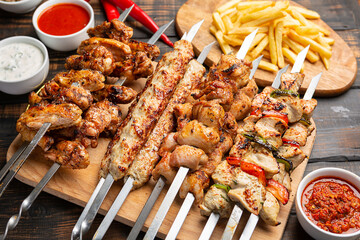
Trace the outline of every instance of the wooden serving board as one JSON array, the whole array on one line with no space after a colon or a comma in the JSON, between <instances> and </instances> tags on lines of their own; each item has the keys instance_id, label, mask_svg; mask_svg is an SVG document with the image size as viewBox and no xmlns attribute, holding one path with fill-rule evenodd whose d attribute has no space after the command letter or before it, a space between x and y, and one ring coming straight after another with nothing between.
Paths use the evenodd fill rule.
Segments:
<instances>
[{"instance_id":1,"label":"wooden serving board","mask_svg":"<svg viewBox=\"0 0 360 240\"><path fill-rule=\"evenodd\" d=\"M304 93L313 77L323 71L322 77L316 89L315 96L333 96L338 95L348 90L355 80L357 69L357 64L356 59L352 51L345 41L322 20L317 20L313 22L327 28L331 33L330 37L335 39L335 43L332 47L332 56L330 60L330 69L326 70L321 60L313 64L305 60L305 72L306 78L300 90L301 93ZM199 54L204 47L217 39L208 31L212 21L212 14L216 8L228 1L226 0L207 0L206 3L202 0L188 0L179 10L176 17L176 28L179 35L182 36L184 32L188 31L193 24L205 18L205 20L196 36L192 42L196 53ZM259 69L255 74L256 83L260 86L266 86L270 85L277 74ZM217 42L209 54L205 62L209 66L218 62L222 52ZM300 5L293 2L290 3L294 5ZM235 53L239 48L235 49Z\"/></svg>"},{"instance_id":2,"label":"wooden serving board","mask_svg":"<svg viewBox=\"0 0 360 240\"><path fill-rule=\"evenodd\" d=\"M100 162L104 155L110 139L100 138L97 148L88 148L90 159L90 164L87 169L79 170L64 169L60 168L44 189L44 191L81 206L85 206L98 182L98 174ZM288 204L282 207L278 219L282 224L276 227L271 227L260 221L253 235L253 239L266 240L271 236L271 239L280 240L282 236L294 199L297 187L302 178L308 161L306 160L295 169L292 175L292 190ZM114 219L132 227L156 183L152 180L143 187L130 193L122 207ZM17 179L29 185L34 186L38 183L48 170L52 163L44 158L42 151L38 146L29 157L16 176ZM198 239L205 225L207 218L201 216L198 206L193 206L190 211L178 236L178 239L190 240L191 239ZM169 230L179 210L183 200L177 197L170 209L162 225L159 230L158 237L165 238L166 234ZM110 190L99 211L104 216L121 189L122 183L115 183ZM162 192L159 198L145 223L144 232L149 227L167 191L167 186ZM19 134L9 147L7 154L7 161L16 151L23 143ZM307 156L310 156L315 139L316 128L309 137L306 145L303 150ZM212 239L220 239L227 222L226 220L219 222L212 235ZM236 232L237 240L250 214L245 213ZM145 83L144 79L133 83L131 87L137 90L141 89ZM125 117L129 105L124 105L122 108Z\"/></svg>"}]
</instances>

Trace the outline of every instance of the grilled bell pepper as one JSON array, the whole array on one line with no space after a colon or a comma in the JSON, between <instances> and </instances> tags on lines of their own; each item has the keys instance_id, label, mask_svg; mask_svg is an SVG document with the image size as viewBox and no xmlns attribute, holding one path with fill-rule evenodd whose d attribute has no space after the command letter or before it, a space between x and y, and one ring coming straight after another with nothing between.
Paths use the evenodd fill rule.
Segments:
<instances>
[{"instance_id":1,"label":"grilled bell pepper","mask_svg":"<svg viewBox=\"0 0 360 240\"><path fill-rule=\"evenodd\" d=\"M268 179L267 182L266 190L273 194L273 196L279 200L283 205L287 204L287 203L289 199L289 193L285 186L284 186L275 180L273 179Z\"/></svg>"},{"instance_id":2,"label":"grilled bell pepper","mask_svg":"<svg viewBox=\"0 0 360 240\"><path fill-rule=\"evenodd\" d=\"M265 186L266 186L266 182L265 171L260 167L255 164L246 162L245 161L241 161L240 166L241 170L245 172L258 178L259 182Z\"/></svg>"}]
</instances>

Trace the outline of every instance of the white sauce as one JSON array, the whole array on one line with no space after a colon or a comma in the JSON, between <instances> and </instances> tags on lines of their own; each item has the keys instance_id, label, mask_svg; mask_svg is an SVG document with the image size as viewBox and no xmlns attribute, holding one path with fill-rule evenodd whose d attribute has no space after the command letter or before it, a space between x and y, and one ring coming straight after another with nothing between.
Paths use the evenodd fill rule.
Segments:
<instances>
[{"instance_id":1,"label":"white sauce","mask_svg":"<svg viewBox=\"0 0 360 240\"><path fill-rule=\"evenodd\" d=\"M25 43L13 43L4 46L0 48L0 80L7 81L14 81L22 79L29 77L39 70L44 61L44 56L40 49L33 45Z\"/></svg>"}]
</instances>

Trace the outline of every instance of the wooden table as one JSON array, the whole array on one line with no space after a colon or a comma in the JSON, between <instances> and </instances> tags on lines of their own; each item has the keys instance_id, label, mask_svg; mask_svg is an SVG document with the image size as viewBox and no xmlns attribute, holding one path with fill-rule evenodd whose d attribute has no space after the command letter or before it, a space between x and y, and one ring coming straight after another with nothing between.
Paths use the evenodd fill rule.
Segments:
<instances>
[{"instance_id":1,"label":"wooden table","mask_svg":"<svg viewBox=\"0 0 360 240\"><path fill-rule=\"evenodd\" d=\"M319 168L332 166L346 169L360 175L360 74L350 90L338 97L318 99L318 106L314 115L318 131L315 145L308 165L305 174ZM29 211L24 215L16 229L8 234L8 239L69 239L71 231L83 208L42 192ZM360 60L360 0L321 0L317 1L303 0L294 0L304 6L319 12L323 20L337 32L350 46L354 52L359 66ZM25 109L27 104L27 95L11 96L0 92L0 168L5 164L5 157L8 147L17 134L15 128L16 120ZM17 212L23 199L31 192L32 188L14 179L0 200L0 233L4 230L9 217ZM32 12L24 15L17 15L0 10L0 39L17 35L24 35L37 37L31 23ZM144 10L160 25L174 19L178 9L187 0L168 0L164 1L146 0L136 0L135 2ZM300 226L294 208L290 216L286 227L283 239L311 239ZM50 71L48 79L52 78L57 72L64 70L64 58L74 52L66 52L62 53L49 50L50 60ZM114 222L106 235L106 239L125 239L131 228L118 222ZM146 41L152 34L139 24L130 18L127 22L134 30L134 38ZM92 0L91 3L95 11L97 25L106 19L103 10L99 4L98 0ZM166 33L173 42L179 39L175 31L175 27L173 25ZM170 47L161 42L157 42L162 53L169 51ZM93 226L98 226L103 217L98 215ZM93 227L88 236L92 236L97 227Z\"/></svg>"}]
</instances>

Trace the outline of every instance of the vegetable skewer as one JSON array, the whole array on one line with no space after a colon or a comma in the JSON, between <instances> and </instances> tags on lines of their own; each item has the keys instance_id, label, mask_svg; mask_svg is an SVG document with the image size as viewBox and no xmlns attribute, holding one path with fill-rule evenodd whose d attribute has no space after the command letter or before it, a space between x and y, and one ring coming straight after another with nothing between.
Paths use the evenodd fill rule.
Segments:
<instances>
[{"instance_id":1,"label":"vegetable skewer","mask_svg":"<svg viewBox=\"0 0 360 240\"><path fill-rule=\"evenodd\" d=\"M225 239L231 239L236 229L236 226L238 223L242 214L242 209L236 205L235 204L233 211L226 227L222 238ZM301 69L306 56L309 48L309 46L303 50L299 53L297 57L294 65L291 72L292 73L300 72ZM276 77L271 87L275 89L279 88L280 84L280 80L281 74L280 75ZM250 221L249 226L251 226L254 222L255 215L252 214L249 220ZM287 67L285 70L286 71Z\"/></svg>"},{"instance_id":2,"label":"vegetable skewer","mask_svg":"<svg viewBox=\"0 0 360 240\"><path fill-rule=\"evenodd\" d=\"M176 195L190 168L183 167L181 166L178 171L165 197L157 212L157 213L144 238L145 239L154 239L158 230ZM245 56L249 47L257 32L256 30L245 38L244 43L237 54L236 53L236 58L243 59Z\"/></svg>"},{"instance_id":3,"label":"vegetable skewer","mask_svg":"<svg viewBox=\"0 0 360 240\"><path fill-rule=\"evenodd\" d=\"M248 221L240 238L240 240L248 240L250 239L255 228L259 219L259 216L252 214L251 215ZM315 91L317 85L321 77L322 73L321 73L317 75L312 79L312 80L307 91L306 92L303 99L306 100L310 100L312 97Z\"/></svg>"}]
</instances>

